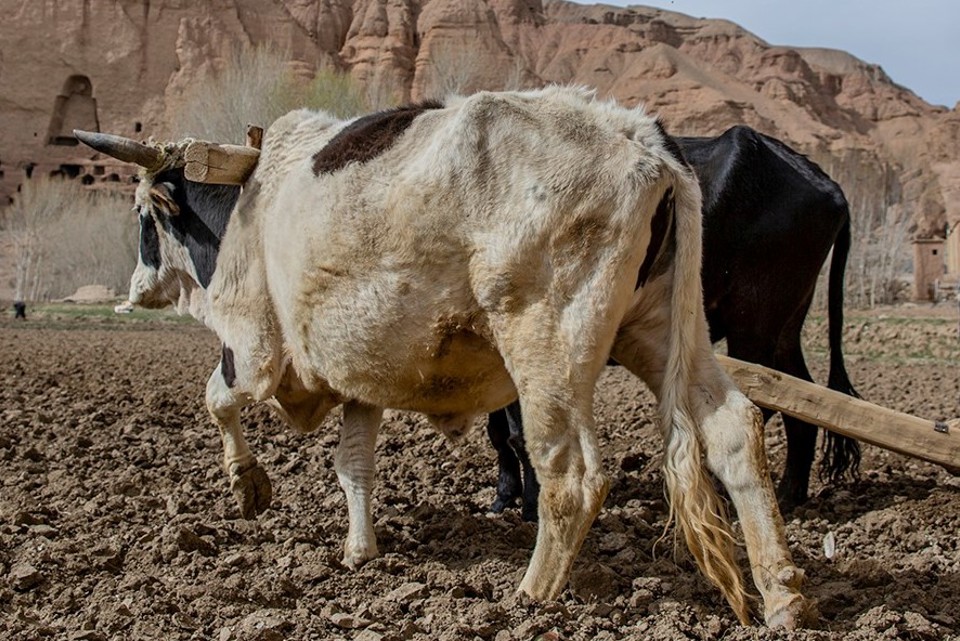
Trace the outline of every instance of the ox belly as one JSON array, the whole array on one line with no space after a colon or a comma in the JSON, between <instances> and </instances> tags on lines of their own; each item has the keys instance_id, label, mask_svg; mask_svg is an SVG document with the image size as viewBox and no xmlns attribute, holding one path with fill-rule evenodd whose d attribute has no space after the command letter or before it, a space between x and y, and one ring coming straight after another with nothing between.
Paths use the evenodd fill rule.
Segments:
<instances>
[{"instance_id":1,"label":"ox belly","mask_svg":"<svg viewBox=\"0 0 960 641\"><path fill-rule=\"evenodd\" d=\"M465 434L475 416L504 406L517 399L517 391L500 355L477 324L478 312L465 313L454 310L470 308L465 296L444 296L444 302L425 303L422 292L412 295L406 287L395 287L382 282L366 286L376 290L376 296L345 295L342 290L334 298L336 304L316 304L300 310L311 319L287 334L295 366L308 386L328 386L344 397L383 407L420 412L448 437L457 438ZM390 302L371 314L369 300ZM463 305L451 304L451 299L462 299Z\"/></svg>"}]
</instances>

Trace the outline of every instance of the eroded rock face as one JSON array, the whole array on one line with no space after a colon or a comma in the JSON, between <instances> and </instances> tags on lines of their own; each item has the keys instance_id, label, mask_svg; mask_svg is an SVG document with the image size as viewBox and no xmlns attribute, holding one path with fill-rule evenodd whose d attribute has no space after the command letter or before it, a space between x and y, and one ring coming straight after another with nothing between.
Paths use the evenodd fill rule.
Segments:
<instances>
[{"instance_id":1,"label":"eroded rock face","mask_svg":"<svg viewBox=\"0 0 960 641\"><path fill-rule=\"evenodd\" d=\"M83 108L59 114L62 122L74 121L78 112L103 130L135 137L166 132L182 97L225 61L236 46L272 44L293 56L292 70L306 78L325 65L349 71L360 82L386 85L395 101L417 100L455 90L533 86L551 82L584 84L628 104L642 103L663 115L672 133L709 135L741 122L782 138L819 159L831 156L865 160L839 178L850 192L857 191L846 182L868 173L867 182L896 179L884 206L900 204L913 213L918 234L930 233L960 221L960 118L956 109L932 106L889 78L880 68L840 51L774 46L729 21L700 19L657 9L580 5L560 0L283 0L277 3L242 0L189 3L178 0L160 0L135 7L117 0L93 3L69 0L25 3L0 24L0 173L0 201L12 194L28 172L70 172L93 156L55 136L57 109L83 104ZM71 87L90 86L90 96L73 97ZM109 168L124 181L123 167Z\"/></svg>"}]
</instances>

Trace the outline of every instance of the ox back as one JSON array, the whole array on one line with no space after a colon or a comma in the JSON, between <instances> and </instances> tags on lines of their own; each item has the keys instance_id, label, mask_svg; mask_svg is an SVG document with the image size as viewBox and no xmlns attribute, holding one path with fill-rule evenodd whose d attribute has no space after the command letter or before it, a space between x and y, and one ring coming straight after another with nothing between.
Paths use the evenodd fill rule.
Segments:
<instances>
[{"instance_id":1,"label":"ox back","mask_svg":"<svg viewBox=\"0 0 960 641\"><path fill-rule=\"evenodd\" d=\"M850 244L849 209L841 188L810 160L775 139L739 125L714 138L676 138L685 158L697 173L703 194L703 278L704 301L712 341L727 340L729 356L770 367L812 382L801 348L801 330L809 309L820 269L833 247L828 296L830 360L829 388L857 397L844 366L841 345L844 272ZM523 518L535 520L537 489L534 474L523 449L519 407L491 414L487 431L497 451L500 466L494 511L500 511L522 496ZM816 450L816 427L792 417L783 416L788 445L785 469L777 490L782 508L797 506L807 500L810 473ZM826 432L820 475L836 482L848 472L855 477L860 458L858 442Z\"/></svg>"}]
</instances>

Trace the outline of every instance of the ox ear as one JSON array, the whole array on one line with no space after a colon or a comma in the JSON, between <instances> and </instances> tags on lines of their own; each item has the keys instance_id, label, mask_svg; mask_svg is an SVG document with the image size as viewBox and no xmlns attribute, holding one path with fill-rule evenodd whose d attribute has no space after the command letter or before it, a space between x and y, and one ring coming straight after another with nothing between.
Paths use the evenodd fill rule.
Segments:
<instances>
[{"instance_id":1,"label":"ox ear","mask_svg":"<svg viewBox=\"0 0 960 641\"><path fill-rule=\"evenodd\" d=\"M175 216L179 215L180 211L179 205L177 204L173 194L175 187L172 183L166 182L154 184L149 191L149 197L155 208L160 210L171 216Z\"/></svg>"}]
</instances>

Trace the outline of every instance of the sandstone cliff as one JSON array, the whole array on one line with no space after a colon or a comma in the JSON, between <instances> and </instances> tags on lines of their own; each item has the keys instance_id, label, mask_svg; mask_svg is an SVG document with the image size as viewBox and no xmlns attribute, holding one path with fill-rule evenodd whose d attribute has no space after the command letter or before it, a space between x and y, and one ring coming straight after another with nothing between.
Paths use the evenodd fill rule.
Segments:
<instances>
[{"instance_id":1,"label":"sandstone cliff","mask_svg":"<svg viewBox=\"0 0 960 641\"><path fill-rule=\"evenodd\" d=\"M553 82L585 84L628 104L642 103L663 115L672 133L709 135L741 122L784 139L821 162L842 183L855 207L878 208L901 207L912 217L917 235L936 233L960 220L960 112L930 105L886 76L881 68L839 51L774 46L731 22L699 19L658 9L579 5L561 0L215 0L199 3L176 0L0 0L5 17L0 26L0 198L7 198L28 173L35 171L83 175L92 156L70 142L72 127L96 128L135 137L166 133L168 116L185 89L199 82L237 46L272 43L291 54L298 72L308 76L321 66L333 65L368 83L390 78L405 99L416 99L443 89L440 76L456 73L458 84L468 90ZM129 180L128 171L100 163L95 179Z\"/></svg>"}]
</instances>

